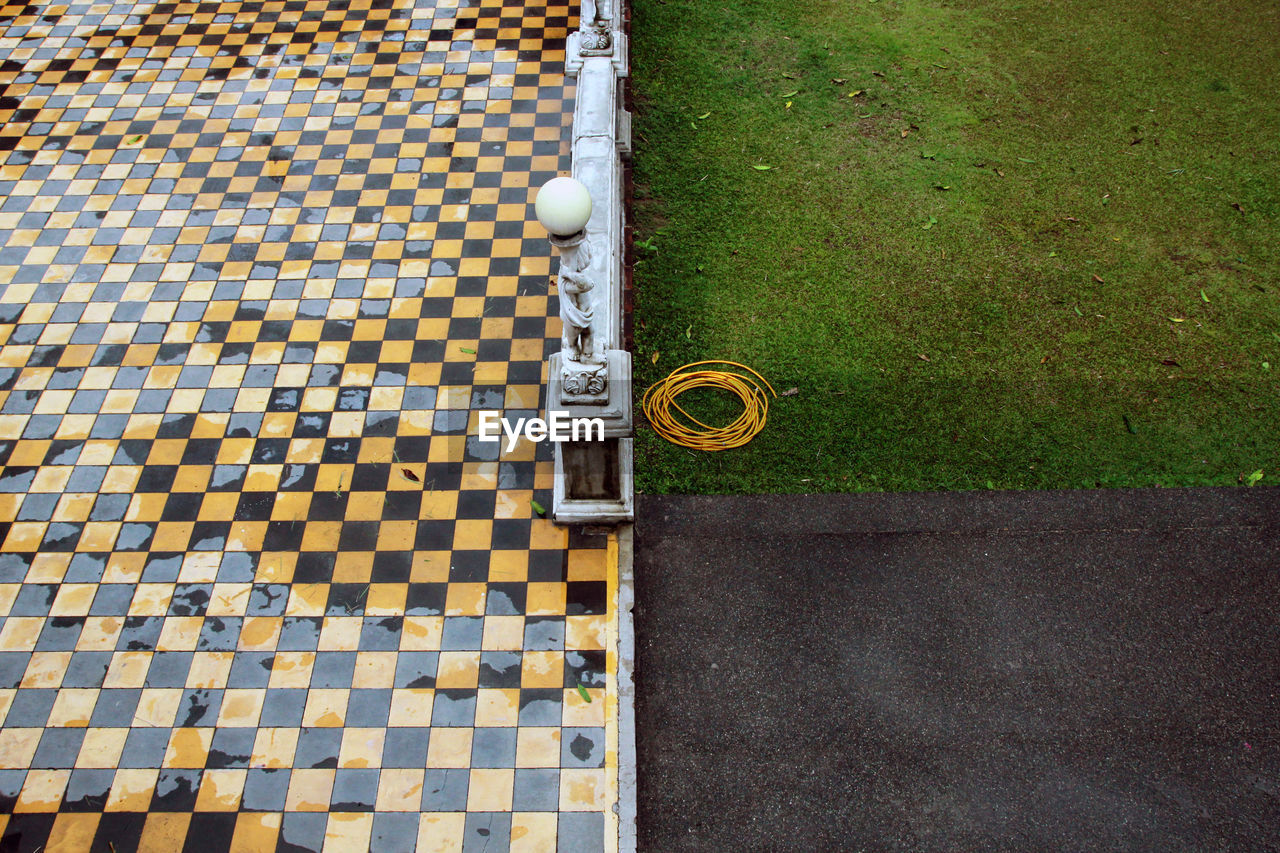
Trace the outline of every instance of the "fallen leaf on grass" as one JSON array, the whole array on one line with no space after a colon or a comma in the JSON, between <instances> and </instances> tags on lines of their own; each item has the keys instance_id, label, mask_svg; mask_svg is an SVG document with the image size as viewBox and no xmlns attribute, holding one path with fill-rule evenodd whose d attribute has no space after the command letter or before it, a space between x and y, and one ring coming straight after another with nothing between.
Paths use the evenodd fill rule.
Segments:
<instances>
[{"instance_id":1,"label":"fallen leaf on grass","mask_svg":"<svg viewBox=\"0 0 1280 853\"><path fill-rule=\"evenodd\" d=\"M848 93L846 97L852 98L861 95L864 91L859 89L860 90L855 90Z\"/></svg>"},{"instance_id":2,"label":"fallen leaf on grass","mask_svg":"<svg viewBox=\"0 0 1280 853\"><path fill-rule=\"evenodd\" d=\"M799 392L797 387L792 387L783 392L778 396L785 397L794 396L798 394Z\"/></svg>"},{"instance_id":3,"label":"fallen leaf on grass","mask_svg":"<svg viewBox=\"0 0 1280 853\"><path fill-rule=\"evenodd\" d=\"M784 72L780 75L784 78L789 79L797 79L796 75L789 73Z\"/></svg>"},{"instance_id":4,"label":"fallen leaf on grass","mask_svg":"<svg viewBox=\"0 0 1280 853\"><path fill-rule=\"evenodd\" d=\"M1181 323L1185 322L1185 318L1173 317L1168 317L1167 319L1172 322L1177 323Z\"/></svg>"},{"instance_id":5,"label":"fallen leaf on grass","mask_svg":"<svg viewBox=\"0 0 1280 853\"><path fill-rule=\"evenodd\" d=\"M903 129L900 133L900 137L903 138L907 137L911 131L910 127Z\"/></svg>"},{"instance_id":6,"label":"fallen leaf on grass","mask_svg":"<svg viewBox=\"0 0 1280 853\"><path fill-rule=\"evenodd\" d=\"M1105 283L1104 279L1095 273L1091 276L1093 280L1098 283Z\"/></svg>"},{"instance_id":7,"label":"fallen leaf on grass","mask_svg":"<svg viewBox=\"0 0 1280 853\"><path fill-rule=\"evenodd\" d=\"M660 351L654 351L651 357L651 363L655 364L658 362L660 355Z\"/></svg>"},{"instance_id":8,"label":"fallen leaf on grass","mask_svg":"<svg viewBox=\"0 0 1280 853\"><path fill-rule=\"evenodd\" d=\"M753 168L756 170L763 171L771 170L772 167L769 165L757 164L753 164Z\"/></svg>"},{"instance_id":9,"label":"fallen leaf on grass","mask_svg":"<svg viewBox=\"0 0 1280 853\"><path fill-rule=\"evenodd\" d=\"M1203 289L1200 290L1200 295L1203 302L1208 303L1210 302L1210 298L1208 297Z\"/></svg>"},{"instance_id":10,"label":"fallen leaf on grass","mask_svg":"<svg viewBox=\"0 0 1280 853\"><path fill-rule=\"evenodd\" d=\"M534 512L540 516L545 516L546 512L543 506L535 500L530 499L530 505Z\"/></svg>"},{"instance_id":11,"label":"fallen leaf on grass","mask_svg":"<svg viewBox=\"0 0 1280 853\"><path fill-rule=\"evenodd\" d=\"M938 221L935 217L931 216L927 219L929 220L921 226L922 230L928 230L932 228Z\"/></svg>"},{"instance_id":12,"label":"fallen leaf on grass","mask_svg":"<svg viewBox=\"0 0 1280 853\"><path fill-rule=\"evenodd\" d=\"M846 78L831 78L831 82L836 85L843 85L848 82Z\"/></svg>"},{"instance_id":13,"label":"fallen leaf on grass","mask_svg":"<svg viewBox=\"0 0 1280 853\"><path fill-rule=\"evenodd\" d=\"M932 360L925 354L922 353L918 354L918 358L926 362L930 362Z\"/></svg>"},{"instance_id":14,"label":"fallen leaf on grass","mask_svg":"<svg viewBox=\"0 0 1280 853\"><path fill-rule=\"evenodd\" d=\"M1246 485L1252 487L1264 478L1264 471L1260 469L1250 474L1246 479Z\"/></svg>"},{"instance_id":15,"label":"fallen leaf on grass","mask_svg":"<svg viewBox=\"0 0 1280 853\"><path fill-rule=\"evenodd\" d=\"M1122 414L1122 419L1125 426L1127 430L1130 434L1136 434L1136 430L1129 417L1127 414Z\"/></svg>"},{"instance_id":16,"label":"fallen leaf on grass","mask_svg":"<svg viewBox=\"0 0 1280 853\"><path fill-rule=\"evenodd\" d=\"M1025 163L1033 163L1036 161L1031 159L1021 157L1017 157L1018 161Z\"/></svg>"},{"instance_id":17,"label":"fallen leaf on grass","mask_svg":"<svg viewBox=\"0 0 1280 853\"><path fill-rule=\"evenodd\" d=\"M1180 369L1181 365L1176 360L1172 359L1162 359L1160 363L1165 366L1179 367Z\"/></svg>"},{"instance_id":18,"label":"fallen leaf on grass","mask_svg":"<svg viewBox=\"0 0 1280 853\"><path fill-rule=\"evenodd\" d=\"M709 117L712 113L709 111L697 116L697 120L703 120Z\"/></svg>"},{"instance_id":19,"label":"fallen leaf on grass","mask_svg":"<svg viewBox=\"0 0 1280 853\"><path fill-rule=\"evenodd\" d=\"M800 90L795 90L788 93L782 95L779 97L786 98L790 98L795 96L799 94Z\"/></svg>"}]
</instances>

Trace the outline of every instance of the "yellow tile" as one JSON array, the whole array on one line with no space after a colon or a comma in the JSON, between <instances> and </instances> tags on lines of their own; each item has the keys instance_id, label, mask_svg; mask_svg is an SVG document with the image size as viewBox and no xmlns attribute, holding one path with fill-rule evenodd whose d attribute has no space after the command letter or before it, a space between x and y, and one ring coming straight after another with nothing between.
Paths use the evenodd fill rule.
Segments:
<instances>
[{"instance_id":1,"label":"yellow tile","mask_svg":"<svg viewBox=\"0 0 1280 853\"><path fill-rule=\"evenodd\" d=\"M445 616L484 616L487 587L485 583L459 583L449 583L446 599Z\"/></svg>"},{"instance_id":2,"label":"yellow tile","mask_svg":"<svg viewBox=\"0 0 1280 853\"><path fill-rule=\"evenodd\" d=\"M128 611L130 616L163 616L167 614L174 588L174 584L168 583L138 583Z\"/></svg>"},{"instance_id":3,"label":"yellow tile","mask_svg":"<svg viewBox=\"0 0 1280 853\"><path fill-rule=\"evenodd\" d=\"M50 727L88 727L99 693L99 689L61 688L58 693L46 723Z\"/></svg>"},{"instance_id":4,"label":"yellow tile","mask_svg":"<svg viewBox=\"0 0 1280 853\"><path fill-rule=\"evenodd\" d=\"M255 768L267 768L272 769L292 767L293 759L300 731L298 728L267 728L258 728L255 737L255 742L250 765Z\"/></svg>"},{"instance_id":5,"label":"yellow tile","mask_svg":"<svg viewBox=\"0 0 1280 853\"><path fill-rule=\"evenodd\" d=\"M344 551L337 555L331 580L335 583L360 583L368 585L371 576L373 561L373 552L358 552Z\"/></svg>"},{"instance_id":6,"label":"yellow tile","mask_svg":"<svg viewBox=\"0 0 1280 853\"><path fill-rule=\"evenodd\" d=\"M501 650L510 651L520 651L523 647L525 620L523 616L500 616L490 615L485 617L482 645L484 650L495 651Z\"/></svg>"},{"instance_id":7,"label":"yellow tile","mask_svg":"<svg viewBox=\"0 0 1280 853\"><path fill-rule=\"evenodd\" d=\"M380 768L386 731L384 728L365 728L349 727L344 729L338 762L339 768Z\"/></svg>"},{"instance_id":8,"label":"yellow tile","mask_svg":"<svg viewBox=\"0 0 1280 853\"><path fill-rule=\"evenodd\" d=\"M517 747L516 766L522 768L559 767L561 762L561 729L557 727L537 727L525 726L519 728L517 734Z\"/></svg>"},{"instance_id":9,"label":"yellow tile","mask_svg":"<svg viewBox=\"0 0 1280 853\"><path fill-rule=\"evenodd\" d=\"M584 700L576 688L567 688L563 691L562 710L562 725L578 727L601 726L605 725L605 690L601 688L585 688L591 701Z\"/></svg>"},{"instance_id":10,"label":"yellow tile","mask_svg":"<svg viewBox=\"0 0 1280 853\"><path fill-rule=\"evenodd\" d=\"M562 688L564 684L564 675L563 670L564 658L562 653L557 651L525 651L522 658L521 686L527 688Z\"/></svg>"},{"instance_id":11,"label":"yellow tile","mask_svg":"<svg viewBox=\"0 0 1280 853\"><path fill-rule=\"evenodd\" d=\"M11 616L6 619L0 630L0 651L30 651L34 649L44 625L44 619L40 617L27 617Z\"/></svg>"},{"instance_id":12,"label":"yellow tile","mask_svg":"<svg viewBox=\"0 0 1280 853\"><path fill-rule=\"evenodd\" d=\"M494 582L526 582L528 578L528 551L519 550L493 550L490 555L489 581ZM532 492L528 492L529 497L532 498ZM524 501L527 506L528 497Z\"/></svg>"},{"instance_id":13,"label":"yellow tile","mask_svg":"<svg viewBox=\"0 0 1280 853\"><path fill-rule=\"evenodd\" d=\"M275 653L269 681L269 688L309 688L315 661L315 653L303 651L284 651Z\"/></svg>"},{"instance_id":14,"label":"yellow tile","mask_svg":"<svg viewBox=\"0 0 1280 853\"><path fill-rule=\"evenodd\" d=\"M160 651L193 651L198 644L204 621L204 617L196 616L168 616L164 621L156 647Z\"/></svg>"},{"instance_id":15,"label":"yellow tile","mask_svg":"<svg viewBox=\"0 0 1280 853\"><path fill-rule=\"evenodd\" d=\"M94 727L87 730L76 761L76 768L117 768L130 728L98 728Z\"/></svg>"},{"instance_id":16,"label":"yellow tile","mask_svg":"<svg viewBox=\"0 0 1280 853\"><path fill-rule=\"evenodd\" d=\"M156 767L147 769L118 769L115 774L107 803L104 807L104 811L123 811L146 812L149 808L159 771Z\"/></svg>"},{"instance_id":17,"label":"yellow tile","mask_svg":"<svg viewBox=\"0 0 1280 853\"><path fill-rule=\"evenodd\" d=\"M606 581L606 560L607 550L597 548L595 549L571 549L568 553L568 568L566 580L571 582L580 581Z\"/></svg>"},{"instance_id":18,"label":"yellow tile","mask_svg":"<svg viewBox=\"0 0 1280 853\"><path fill-rule=\"evenodd\" d=\"M566 609L567 589L566 584L557 582L530 582L527 587L526 616L547 615L563 615Z\"/></svg>"},{"instance_id":19,"label":"yellow tile","mask_svg":"<svg viewBox=\"0 0 1280 853\"><path fill-rule=\"evenodd\" d=\"M44 849L50 853L81 853L91 848L101 815L93 813L64 813L58 815L53 826Z\"/></svg>"},{"instance_id":20,"label":"yellow tile","mask_svg":"<svg viewBox=\"0 0 1280 853\"><path fill-rule=\"evenodd\" d=\"M388 726L395 727L421 727L430 725L434 698L434 690L425 688L398 688L393 690Z\"/></svg>"},{"instance_id":21,"label":"yellow tile","mask_svg":"<svg viewBox=\"0 0 1280 853\"><path fill-rule=\"evenodd\" d=\"M329 583L314 583L312 584L295 584L291 587L289 602L286 608L286 614L290 616L323 616L326 611L329 592Z\"/></svg>"},{"instance_id":22,"label":"yellow tile","mask_svg":"<svg viewBox=\"0 0 1280 853\"><path fill-rule=\"evenodd\" d=\"M608 618L603 614L584 616L568 616L565 620L565 648L572 650L602 650L606 648Z\"/></svg>"},{"instance_id":23,"label":"yellow tile","mask_svg":"<svg viewBox=\"0 0 1280 853\"><path fill-rule=\"evenodd\" d=\"M460 728L441 727L431 729L426 767L431 768L469 768L471 754L473 730L469 728Z\"/></svg>"},{"instance_id":24,"label":"yellow tile","mask_svg":"<svg viewBox=\"0 0 1280 853\"><path fill-rule=\"evenodd\" d=\"M185 686L189 688L216 689L225 687L234 659L234 652L202 652L198 651L193 654L192 664L189 670Z\"/></svg>"},{"instance_id":25,"label":"yellow tile","mask_svg":"<svg viewBox=\"0 0 1280 853\"><path fill-rule=\"evenodd\" d=\"M322 624L318 645L318 651L356 651L359 647L359 641L363 626L363 618L358 616L326 616Z\"/></svg>"},{"instance_id":26,"label":"yellow tile","mask_svg":"<svg viewBox=\"0 0 1280 853\"><path fill-rule=\"evenodd\" d=\"M612 802L607 784L606 771L602 768L596 769L575 768L560 770L560 794L559 807L561 811L602 811Z\"/></svg>"},{"instance_id":27,"label":"yellow tile","mask_svg":"<svg viewBox=\"0 0 1280 853\"><path fill-rule=\"evenodd\" d=\"M195 811L237 811L247 776L247 769L206 769L202 776L195 806Z\"/></svg>"},{"instance_id":28,"label":"yellow tile","mask_svg":"<svg viewBox=\"0 0 1280 853\"><path fill-rule=\"evenodd\" d=\"M465 550L488 550L491 544L493 521L489 520L467 519L460 519L455 522L454 548Z\"/></svg>"},{"instance_id":29,"label":"yellow tile","mask_svg":"<svg viewBox=\"0 0 1280 853\"><path fill-rule=\"evenodd\" d=\"M176 688L169 689L143 688L133 722L134 727L169 727L173 725L184 690Z\"/></svg>"},{"instance_id":30,"label":"yellow tile","mask_svg":"<svg viewBox=\"0 0 1280 853\"><path fill-rule=\"evenodd\" d=\"M60 686L71 656L73 652L34 652L30 659L23 677L20 686L27 689L56 688Z\"/></svg>"},{"instance_id":31,"label":"yellow tile","mask_svg":"<svg viewBox=\"0 0 1280 853\"><path fill-rule=\"evenodd\" d=\"M519 705L519 689L507 689L485 688L477 691L477 703L475 721L476 727L499 727L514 726L518 725Z\"/></svg>"},{"instance_id":32,"label":"yellow tile","mask_svg":"<svg viewBox=\"0 0 1280 853\"><path fill-rule=\"evenodd\" d=\"M324 812L328 810L335 774L334 769L294 769L291 775L285 806L285 811L317 811Z\"/></svg>"},{"instance_id":33,"label":"yellow tile","mask_svg":"<svg viewBox=\"0 0 1280 853\"><path fill-rule=\"evenodd\" d=\"M138 853L170 853L183 848L191 818L191 813L175 813L153 812L147 815L142 835L137 849Z\"/></svg>"},{"instance_id":34,"label":"yellow tile","mask_svg":"<svg viewBox=\"0 0 1280 853\"><path fill-rule=\"evenodd\" d=\"M212 590L206 616L238 616L243 615L247 607L252 591L252 583L215 583Z\"/></svg>"},{"instance_id":35,"label":"yellow tile","mask_svg":"<svg viewBox=\"0 0 1280 853\"><path fill-rule=\"evenodd\" d=\"M465 813L443 813L422 813L420 820L417 848L418 853L461 853L465 826Z\"/></svg>"},{"instance_id":36,"label":"yellow tile","mask_svg":"<svg viewBox=\"0 0 1280 853\"><path fill-rule=\"evenodd\" d=\"M375 808L379 812L395 811L404 812L418 812L421 806L424 770L420 769L402 769L384 768L379 775L379 785Z\"/></svg>"},{"instance_id":37,"label":"yellow tile","mask_svg":"<svg viewBox=\"0 0 1280 853\"><path fill-rule=\"evenodd\" d=\"M358 850L368 850L373 826L373 813L330 813L326 828L323 850L332 853L347 853Z\"/></svg>"},{"instance_id":38,"label":"yellow tile","mask_svg":"<svg viewBox=\"0 0 1280 853\"><path fill-rule=\"evenodd\" d=\"M260 616L256 617L247 617L243 622L238 643L239 651L271 651L275 649L278 642L283 620L282 617L273 617Z\"/></svg>"},{"instance_id":39,"label":"yellow tile","mask_svg":"<svg viewBox=\"0 0 1280 853\"><path fill-rule=\"evenodd\" d=\"M167 768L203 768L206 763L214 731L212 727L188 727L173 729L162 765Z\"/></svg>"},{"instance_id":40,"label":"yellow tile","mask_svg":"<svg viewBox=\"0 0 1280 853\"><path fill-rule=\"evenodd\" d=\"M556 849L557 840L557 814L553 812L512 812L510 853L545 853Z\"/></svg>"},{"instance_id":41,"label":"yellow tile","mask_svg":"<svg viewBox=\"0 0 1280 853\"><path fill-rule=\"evenodd\" d=\"M43 728L2 728L0 732L0 769L27 769L43 734Z\"/></svg>"},{"instance_id":42,"label":"yellow tile","mask_svg":"<svg viewBox=\"0 0 1280 853\"><path fill-rule=\"evenodd\" d=\"M282 822L282 815L278 813L257 813L243 812L237 817L235 830L228 853L257 853L276 849L278 837Z\"/></svg>"},{"instance_id":43,"label":"yellow tile","mask_svg":"<svg viewBox=\"0 0 1280 853\"><path fill-rule=\"evenodd\" d=\"M383 652L363 651L357 652L352 684L352 688L373 689L388 689L394 686L397 657L397 652Z\"/></svg>"},{"instance_id":44,"label":"yellow tile","mask_svg":"<svg viewBox=\"0 0 1280 853\"><path fill-rule=\"evenodd\" d=\"M302 723L303 727L342 727L344 723L349 689L311 689L308 693Z\"/></svg>"},{"instance_id":45,"label":"yellow tile","mask_svg":"<svg viewBox=\"0 0 1280 853\"><path fill-rule=\"evenodd\" d=\"M104 688L139 688L143 686L151 660L151 653L140 651L119 651L114 653L103 683Z\"/></svg>"},{"instance_id":46,"label":"yellow tile","mask_svg":"<svg viewBox=\"0 0 1280 853\"><path fill-rule=\"evenodd\" d=\"M480 656L480 651L447 651L439 653L439 659L436 680L437 689L455 688L472 689L477 687Z\"/></svg>"},{"instance_id":47,"label":"yellow tile","mask_svg":"<svg viewBox=\"0 0 1280 853\"><path fill-rule=\"evenodd\" d=\"M405 616L402 624L400 651L434 651L439 650L442 637L443 623L443 616Z\"/></svg>"},{"instance_id":48,"label":"yellow tile","mask_svg":"<svg viewBox=\"0 0 1280 853\"><path fill-rule=\"evenodd\" d=\"M217 724L220 727L255 727L258 723L266 692L265 688L230 688L225 690L219 712Z\"/></svg>"},{"instance_id":49,"label":"yellow tile","mask_svg":"<svg viewBox=\"0 0 1280 853\"><path fill-rule=\"evenodd\" d=\"M370 616L391 616L403 614L406 606L408 588L406 584L400 583L372 583L366 596L365 605L365 613Z\"/></svg>"},{"instance_id":50,"label":"yellow tile","mask_svg":"<svg viewBox=\"0 0 1280 853\"><path fill-rule=\"evenodd\" d=\"M511 769L471 769L470 774L467 807L467 811L510 811L512 802L515 770Z\"/></svg>"},{"instance_id":51,"label":"yellow tile","mask_svg":"<svg viewBox=\"0 0 1280 853\"><path fill-rule=\"evenodd\" d=\"M59 587L57 595L50 609L50 616L86 616L98 589L98 584L87 583L85 584L63 584Z\"/></svg>"},{"instance_id":52,"label":"yellow tile","mask_svg":"<svg viewBox=\"0 0 1280 853\"><path fill-rule=\"evenodd\" d=\"M419 551L414 553L411 568L410 583L446 583L449 579L449 571L451 551Z\"/></svg>"},{"instance_id":53,"label":"yellow tile","mask_svg":"<svg viewBox=\"0 0 1280 853\"><path fill-rule=\"evenodd\" d=\"M13 808L14 813L29 812L56 812L61 804L71 770L56 770L30 769L27 774L20 793Z\"/></svg>"}]
</instances>

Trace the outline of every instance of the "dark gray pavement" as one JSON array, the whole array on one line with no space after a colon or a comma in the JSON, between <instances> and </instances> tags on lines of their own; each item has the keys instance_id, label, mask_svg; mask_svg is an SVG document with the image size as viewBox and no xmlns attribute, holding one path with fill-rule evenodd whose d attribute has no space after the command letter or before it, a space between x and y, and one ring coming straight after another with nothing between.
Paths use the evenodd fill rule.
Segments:
<instances>
[{"instance_id":1,"label":"dark gray pavement","mask_svg":"<svg viewBox=\"0 0 1280 853\"><path fill-rule=\"evenodd\" d=\"M637 723L640 851L853 850L1280 850L1280 488L844 496L640 497L636 536Z\"/></svg>"}]
</instances>

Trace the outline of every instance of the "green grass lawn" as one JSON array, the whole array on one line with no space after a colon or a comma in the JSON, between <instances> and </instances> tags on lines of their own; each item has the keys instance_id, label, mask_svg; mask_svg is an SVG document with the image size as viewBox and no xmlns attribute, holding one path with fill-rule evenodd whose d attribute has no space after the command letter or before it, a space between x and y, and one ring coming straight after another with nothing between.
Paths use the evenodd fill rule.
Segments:
<instances>
[{"instance_id":1,"label":"green grass lawn","mask_svg":"<svg viewBox=\"0 0 1280 853\"><path fill-rule=\"evenodd\" d=\"M711 455L664 443L641 419L637 432L637 487L648 492L780 492L1236 484L1262 468L1262 484L1280 482L1280 52L1280 11L1273 2L1010 2L633 0L632 70L635 99L636 352L637 393L681 363L710 358L740 360L792 395L772 401L768 425L749 447ZM694 409L724 423L737 409L705 394Z\"/></svg>"}]
</instances>

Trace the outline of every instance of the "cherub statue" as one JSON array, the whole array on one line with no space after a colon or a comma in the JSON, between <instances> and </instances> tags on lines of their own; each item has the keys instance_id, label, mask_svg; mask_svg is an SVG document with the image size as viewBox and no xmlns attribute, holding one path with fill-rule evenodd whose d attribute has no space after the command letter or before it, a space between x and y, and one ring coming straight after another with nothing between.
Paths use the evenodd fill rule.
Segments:
<instances>
[{"instance_id":1,"label":"cherub statue","mask_svg":"<svg viewBox=\"0 0 1280 853\"><path fill-rule=\"evenodd\" d=\"M585 272L591 261L590 243L584 240L576 246L563 248L558 281L562 327L562 349L567 359L582 364L598 364L603 363L596 352L593 328L593 310L589 294L595 284Z\"/></svg>"},{"instance_id":2,"label":"cherub statue","mask_svg":"<svg viewBox=\"0 0 1280 853\"><path fill-rule=\"evenodd\" d=\"M613 0L582 0L580 18L582 22L582 28L592 27L597 30L606 32L612 29L613 15Z\"/></svg>"}]
</instances>

